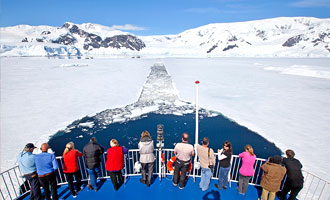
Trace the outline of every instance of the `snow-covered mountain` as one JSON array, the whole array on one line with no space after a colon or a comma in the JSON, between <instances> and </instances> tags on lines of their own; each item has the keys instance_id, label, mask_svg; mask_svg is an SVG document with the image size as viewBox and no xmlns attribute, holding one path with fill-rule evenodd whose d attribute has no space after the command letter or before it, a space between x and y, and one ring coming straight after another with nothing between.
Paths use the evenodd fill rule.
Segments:
<instances>
[{"instance_id":1,"label":"snow-covered mountain","mask_svg":"<svg viewBox=\"0 0 330 200\"><path fill-rule=\"evenodd\" d=\"M55 55L74 56L94 56L98 55L115 56L159 56L168 57L172 56L183 57L208 57L231 56L258 57L330 57L330 19L322 19L307 17L283 17L277 18L244 22L211 24L188 30L176 35L146 36L138 36L125 32L114 30L109 27L96 24L87 23L79 25L67 22L61 27L20 25L12 27L0 28L0 56L51 56Z\"/></svg>"}]
</instances>

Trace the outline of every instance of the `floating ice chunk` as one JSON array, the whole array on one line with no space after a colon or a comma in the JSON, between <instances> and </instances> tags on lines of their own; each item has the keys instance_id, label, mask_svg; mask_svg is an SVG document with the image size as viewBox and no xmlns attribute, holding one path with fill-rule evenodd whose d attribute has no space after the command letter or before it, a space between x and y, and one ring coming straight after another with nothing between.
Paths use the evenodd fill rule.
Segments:
<instances>
[{"instance_id":1,"label":"floating ice chunk","mask_svg":"<svg viewBox=\"0 0 330 200\"><path fill-rule=\"evenodd\" d=\"M86 123L81 123L77 126L82 127L84 127L93 128L95 124L93 123L95 122L84 122Z\"/></svg>"}]
</instances>

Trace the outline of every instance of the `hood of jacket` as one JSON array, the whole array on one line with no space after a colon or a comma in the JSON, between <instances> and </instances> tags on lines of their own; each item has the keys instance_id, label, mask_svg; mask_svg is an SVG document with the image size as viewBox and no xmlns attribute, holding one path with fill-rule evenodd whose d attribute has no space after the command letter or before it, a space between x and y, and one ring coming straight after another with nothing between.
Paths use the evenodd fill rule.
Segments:
<instances>
[{"instance_id":1,"label":"hood of jacket","mask_svg":"<svg viewBox=\"0 0 330 200\"><path fill-rule=\"evenodd\" d=\"M152 140L152 139L148 137L142 137L140 141L144 143L148 143L147 144L153 141Z\"/></svg>"}]
</instances>

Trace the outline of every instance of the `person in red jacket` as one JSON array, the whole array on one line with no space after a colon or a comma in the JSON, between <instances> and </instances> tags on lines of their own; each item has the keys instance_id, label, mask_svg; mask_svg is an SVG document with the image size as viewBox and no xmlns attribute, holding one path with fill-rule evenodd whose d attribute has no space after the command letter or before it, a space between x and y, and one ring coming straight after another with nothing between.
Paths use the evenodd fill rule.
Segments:
<instances>
[{"instance_id":1,"label":"person in red jacket","mask_svg":"<svg viewBox=\"0 0 330 200\"><path fill-rule=\"evenodd\" d=\"M123 178L121 170L124 168L124 154L128 154L128 149L119 145L118 141L116 139L112 139L110 142L110 146L111 146L107 151L107 153L106 170L109 171L110 177L113 184L114 189L117 191L123 183Z\"/></svg>"},{"instance_id":2,"label":"person in red jacket","mask_svg":"<svg viewBox=\"0 0 330 200\"><path fill-rule=\"evenodd\" d=\"M63 168L63 172L64 172L67 179L70 191L73 196L73 198L76 198L77 193L81 190L81 174L79 168L78 161L78 157L82 157L83 155L82 153L75 149L74 148L74 142L70 142L66 144L66 147L63 153L63 161L64 159ZM77 191L74 190L73 177L74 176L75 176L76 182Z\"/></svg>"}]
</instances>

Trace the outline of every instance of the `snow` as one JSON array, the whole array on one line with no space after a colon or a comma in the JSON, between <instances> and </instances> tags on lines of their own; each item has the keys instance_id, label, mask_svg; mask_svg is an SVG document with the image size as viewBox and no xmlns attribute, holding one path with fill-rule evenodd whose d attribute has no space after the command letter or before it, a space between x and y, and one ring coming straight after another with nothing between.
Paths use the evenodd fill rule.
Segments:
<instances>
[{"instance_id":1,"label":"snow","mask_svg":"<svg viewBox=\"0 0 330 200\"><path fill-rule=\"evenodd\" d=\"M285 67L267 67L263 69L268 70L270 70L277 71L283 74L289 74L293 75L306 76L320 78L330 79L330 71L327 71L327 69L321 69L324 67L320 67L316 66L311 67L304 65L291 65L293 66Z\"/></svg>"},{"instance_id":2,"label":"snow","mask_svg":"<svg viewBox=\"0 0 330 200\"><path fill-rule=\"evenodd\" d=\"M180 106L187 102L195 102L195 81L200 80L199 90L200 94L199 99L200 107L220 112L224 115L258 133L274 143L284 151L289 148L293 149L296 153L296 157L303 163L304 169L330 181L330 168L329 149L327 145L330 141L329 131L330 127L330 81L328 76L330 71L330 59L284 58L176 58L150 59L94 59L90 60L35 58L18 57L14 58L0 58L1 68L1 171L7 169L15 164L16 154L21 151L26 143L32 142L39 146L58 130L63 129L74 121L87 115L91 116L107 109L122 108L135 102L142 96L143 86L149 86L146 82L151 66L155 63L164 63L175 87L163 92L169 97L177 97L181 100L173 99L168 101ZM157 106L137 109L129 116L137 116L157 109ZM120 115L114 120L121 121L126 120ZM92 126L92 123L84 123L83 126ZM59 67L61 66L85 66L83 67Z\"/></svg>"},{"instance_id":3,"label":"snow","mask_svg":"<svg viewBox=\"0 0 330 200\"><path fill-rule=\"evenodd\" d=\"M77 55L87 57L103 56L118 57L126 56L137 57L145 57L150 58L150 56L159 57L240 57L330 57L329 43L330 39L329 34L330 18L322 19L310 17L280 17L277 18L243 22L227 23L216 23L206 25L192 29L173 35L147 36L138 36L147 46L139 51L133 51L124 47L119 49L115 48L107 48L101 47L87 50L83 49L86 37L82 37L77 34L71 34L77 41L74 46L66 45L55 45L51 42L57 39L62 35L68 34L69 30L65 28L46 26L35 26L21 25L10 27L4 27L0 28L0 57L15 56L40 56L57 55L68 56ZM99 36L103 39L117 35L126 35L131 33L114 30L114 28L91 23L75 24L68 22L71 28L74 25L87 32L95 34ZM295 42L290 48L282 45L291 38L297 38L299 35L300 40ZM229 46L236 46L236 48L228 49ZM40 38L45 42L37 42ZM49 31L49 34L45 34L44 31ZM27 42L21 42L26 38Z\"/></svg>"}]
</instances>

